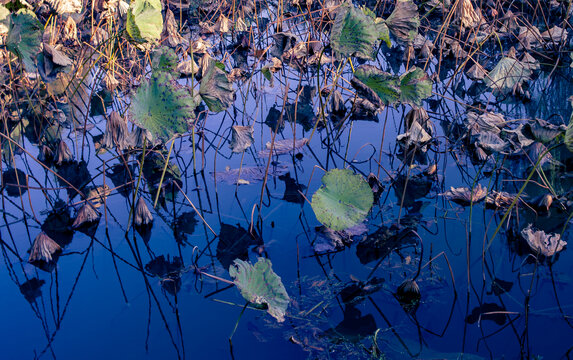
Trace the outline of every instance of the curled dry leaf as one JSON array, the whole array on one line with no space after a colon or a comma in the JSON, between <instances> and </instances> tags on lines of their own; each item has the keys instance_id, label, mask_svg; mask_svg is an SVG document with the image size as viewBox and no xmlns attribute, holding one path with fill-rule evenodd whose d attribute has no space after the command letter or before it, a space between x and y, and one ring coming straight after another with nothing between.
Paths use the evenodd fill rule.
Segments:
<instances>
[{"instance_id":1,"label":"curled dry leaf","mask_svg":"<svg viewBox=\"0 0 573 360\"><path fill-rule=\"evenodd\" d=\"M242 168L231 169L229 168L224 171L214 172L210 173L215 177L217 181L222 181L229 184L237 184L246 185L262 181L265 177L266 167L260 166L251 167L247 166L243 166ZM278 176L286 174L289 169L285 166L280 165L269 168L268 176Z\"/></svg>"},{"instance_id":2,"label":"curled dry leaf","mask_svg":"<svg viewBox=\"0 0 573 360\"><path fill-rule=\"evenodd\" d=\"M545 170L551 169L551 168L563 165L557 160L553 156L548 150L546 146L538 142L535 142L524 150L532 165L539 161L539 168Z\"/></svg>"},{"instance_id":3,"label":"curled dry leaf","mask_svg":"<svg viewBox=\"0 0 573 360\"><path fill-rule=\"evenodd\" d=\"M526 228L521 231L521 235L527 242L532 250L537 253L548 257L552 256L557 253L561 251L567 244L565 241L561 240L561 234L548 234L541 230L533 230L532 225L533 224L529 224L527 228Z\"/></svg>"},{"instance_id":4,"label":"curled dry leaf","mask_svg":"<svg viewBox=\"0 0 573 360\"><path fill-rule=\"evenodd\" d=\"M266 149L262 150L258 152L258 156L262 158L268 157L272 146L273 155L279 155L284 154L300 149L308 143L308 138L303 138L301 139L293 139L275 140L274 145L269 142L266 143Z\"/></svg>"},{"instance_id":5,"label":"curled dry leaf","mask_svg":"<svg viewBox=\"0 0 573 360\"><path fill-rule=\"evenodd\" d=\"M497 191L493 190L487 194L485 201L486 206L493 208L504 209L509 207L515 199L516 195L509 194L508 192L501 191Z\"/></svg>"},{"instance_id":6,"label":"curled dry leaf","mask_svg":"<svg viewBox=\"0 0 573 360\"><path fill-rule=\"evenodd\" d=\"M174 48L180 45L184 47L189 46L189 41L181 36L178 30L178 26L173 13L168 7L165 12L165 17L163 30L161 34L162 43Z\"/></svg>"},{"instance_id":7,"label":"curled dry leaf","mask_svg":"<svg viewBox=\"0 0 573 360\"><path fill-rule=\"evenodd\" d=\"M86 224L95 222L100 219L100 214L96 211L94 207L88 203L81 206L72 225L72 229L77 229Z\"/></svg>"},{"instance_id":8,"label":"curled dry leaf","mask_svg":"<svg viewBox=\"0 0 573 360\"><path fill-rule=\"evenodd\" d=\"M143 198L141 197L140 197L137 203L134 216L134 222L136 226L148 225L152 223L153 221L153 216L150 211Z\"/></svg>"},{"instance_id":9,"label":"curled dry leaf","mask_svg":"<svg viewBox=\"0 0 573 360\"><path fill-rule=\"evenodd\" d=\"M495 134L499 134L502 128L506 127L506 121L504 117L500 114L489 112L485 112L481 114L471 111L467 112L467 127L471 135L478 135L484 132L490 132Z\"/></svg>"},{"instance_id":10,"label":"curled dry leaf","mask_svg":"<svg viewBox=\"0 0 573 360\"><path fill-rule=\"evenodd\" d=\"M505 141L497 134L493 132L482 132L476 137L475 145L483 149L488 154L494 153L498 153L506 151L509 145L506 141Z\"/></svg>"},{"instance_id":11,"label":"curled dry leaf","mask_svg":"<svg viewBox=\"0 0 573 360\"><path fill-rule=\"evenodd\" d=\"M429 122L429 116L427 112L424 108L420 107L413 107L404 117L406 128L409 129L411 128L414 122L416 122L421 125L428 134L433 134L433 130L431 122Z\"/></svg>"},{"instance_id":12,"label":"curled dry leaf","mask_svg":"<svg viewBox=\"0 0 573 360\"><path fill-rule=\"evenodd\" d=\"M72 65L72 60L63 52L58 49L59 47L53 46L49 44L45 43L43 44L44 48L44 53L48 55L51 59L53 63L59 66L63 66L64 67Z\"/></svg>"},{"instance_id":13,"label":"curled dry leaf","mask_svg":"<svg viewBox=\"0 0 573 360\"><path fill-rule=\"evenodd\" d=\"M551 43L559 44L565 42L568 36L568 31L565 29L558 26L553 26L553 27L542 33L541 34L542 39L546 42Z\"/></svg>"},{"instance_id":14,"label":"curled dry leaf","mask_svg":"<svg viewBox=\"0 0 573 360\"><path fill-rule=\"evenodd\" d=\"M66 163L70 162L73 160L73 156L70 149L69 148L65 141L61 140L60 139L56 152L56 156L55 160L57 165L62 165Z\"/></svg>"},{"instance_id":15,"label":"curled dry leaf","mask_svg":"<svg viewBox=\"0 0 573 360\"><path fill-rule=\"evenodd\" d=\"M121 117L119 113L115 111L112 111L109 116L106 123L106 129L102 141L105 148L112 149L116 147L121 151L127 148L129 144L129 135L125 119Z\"/></svg>"},{"instance_id":16,"label":"curled dry leaf","mask_svg":"<svg viewBox=\"0 0 573 360\"><path fill-rule=\"evenodd\" d=\"M426 149L425 145L432 140L432 136L415 120L410 126L409 130L406 132L397 136L396 140L405 144L406 147L415 146L420 146L422 151L425 151Z\"/></svg>"},{"instance_id":17,"label":"curled dry leaf","mask_svg":"<svg viewBox=\"0 0 573 360\"><path fill-rule=\"evenodd\" d=\"M108 70L105 75L103 80L105 87L108 91L112 92L117 89L120 84L120 83L116 78L111 71Z\"/></svg>"},{"instance_id":18,"label":"curled dry leaf","mask_svg":"<svg viewBox=\"0 0 573 360\"><path fill-rule=\"evenodd\" d=\"M413 41L418 33L418 28L420 24L420 20L417 5L411 0L397 0L395 9L386 20L385 23L390 31L400 43L409 43Z\"/></svg>"},{"instance_id":19,"label":"curled dry leaf","mask_svg":"<svg viewBox=\"0 0 573 360\"><path fill-rule=\"evenodd\" d=\"M83 7L82 4L82 0L46 0L46 1L56 13L61 14L59 15L65 14L69 14L80 13Z\"/></svg>"},{"instance_id":20,"label":"curled dry leaf","mask_svg":"<svg viewBox=\"0 0 573 360\"><path fill-rule=\"evenodd\" d=\"M52 239L48 235L43 232L41 232L35 239L30 250L30 254L28 260L29 263L42 262L50 263L53 259L53 256L59 252L61 252L61 247Z\"/></svg>"},{"instance_id":21,"label":"curled dry leaf","mask_svg":"<svg viewBox=\"0 0 573 360\"><path fill-rule=\"evenodd\" d=\"M466 73L469 78L475 80L483 80L485 77L487 72L483 67L483 66L478 63L474 63L474 65L468 69Z\"/></svg>"},{"instance_id":22,"label":"curled dry leaf","mask_svg":"<svg viewBox=\"0 0 573 360\"><path fill-rule=\"evenodd\" d=\"M232 127L231 131L232 133L232 137L229 146L234 153L242 153L252 145L254 141L254 129L252 125L246 126L240 126L236 125Z\"/></svg>"},{"instance_id":23,"label":"curled dry leaf","mask_svg":"<svg viewBox=\"0 0 573 360\"><path fill-rule=\"evenodd\" d=\"M565 133L567 129L567 125L558 125L552 124L544 120L540 119L536 119L525 125L526 129L530 131L534 138L542 143L546 143L551 141L560 135Z\"/></svg>"},{"instance_id":24,"label":"curled dry leaf","mask_svg":"<svg viewBox=\"0 0 573 360\"><path fill-rule=\"evenodd\" d=\"M472 203L476 203L482 201L486 196L487 192L487 188L478 183L473 190L469 188L465 187L455 188L451 187L449 191L447 191L440 195L446 196L448 200L456 202L462 205L468 205Z\"/></svg>"},{"instance_id":25,"label":"curled dry leaf","mask_svg":"<svg viewBox=\"0 0 573 360\"><path fill-rule=\"evenodd\" d=\"M531 26L526 27L521 27L518 37L518 43L519 41L518 48L519 50L524 49L529 50L536 49L540 48L543 41L542 35L537 27Z\"/></svg>"},{"instance_id":26,"label":"curled dry leaf","mask_svg":"<svg viewBox=\"0 0 573 360\"><path fill-rule=\"evenodd\" d=\"M323 225L315 228L317 237L313 244L314 250L317 252L328 252L332 251L341 250L352 243L352 238L350 234L343 230L337 231L331 229Z\"/></svg>"},{"instance_id":27,"label":"curled dry leaf","mask_svg":"<svg viewBox=\"0 0 573 360\"><path fill-rule=\"evenodd\" d=\"M107 197L111 194L111 190L108 185L104 185L92 189L89 191L86 197L86 201L92 205L93 207L98 208L102 205Z\"/></svg>"},{"instance_id":28,"label":"curled dry leaf","mask_svg":"<svg viewBox=\"0 0 573 360\"><path fill-rule=\"evenodd\" d=\"M481 22L483 18L479 9L475 10L472 4L471 0L462 0L455 2L458 4L455 10L455 18L459 21L462 28L473 28L478 26Z\"/></svg>"},{"instance_id":29,"label":"curled dry leaf","mask_svg":"<svg viewBox=\"0 0 573 360\"><path fill-rule=\"evenodd\" d=\"M193 76L198 73L199 67L197 64L193 59L189 59L178 63L176 69L176 71L180 73L185 76Z\"/></svg>"}]
</instances>

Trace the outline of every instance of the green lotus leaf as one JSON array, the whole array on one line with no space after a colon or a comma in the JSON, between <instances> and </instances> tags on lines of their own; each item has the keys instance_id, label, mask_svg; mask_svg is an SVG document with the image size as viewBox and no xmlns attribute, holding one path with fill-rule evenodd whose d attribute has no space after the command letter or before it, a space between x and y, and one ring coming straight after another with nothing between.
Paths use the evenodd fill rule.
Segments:
<instances>
[{"instance_id":1,"label":"green lotus leaf","mask_svg":"<svg viewBox=\"0 0 573 360\"><path fill-rule=\"evenodd\" d=\"M40 51L40 45L42 33L42 26L33 12L27 9L21 9L16 13L11 15L9 31L6 40L6 45L9 50L20 58L27 71L31 72L36 69L36 65L35 61L37 56Z\"/></svg>"},{"instance_id":2,"label":"green lotus leaf","mask_svg":"<svg viewBox=\"0 0 573 360\"><path fill-rule=\"evenodd\" d=\"M153 72L162 71L172 73L176 72L177 65L179 60L174 50L166 46L162 46L153 51L152 62L151 66Z\"/></svg>"},{"instance_id":3,"label":"green lotus leaf","mask_svg":"<svg viewBox=\"0 0 573 360\"><path fill-rule=\"evenodd\" d=\"M432 88L432 82L427 75L421 68L414 67L409 71L400 77L400 102L411 105L422 106L422 100L431 96Z\"/></svg>"},{"instance_id":4,"label":"green lotus leaf","mask_svg":"<svg viewBox=\"0 0 573 360\"><path fill-rule=\"evenodd\" d=\"M484 79L486 85L494 90L494 92L505 94L512 93L515 87L530 79L532 72L530 68L515 58L509 57L503 57L489 74Z\"/></svg>"},{"instance_id":5,"label":"green lotus leaf","mask_svg":"<svg viewBox=\"0 0 573 360\"><path fill-rule=\"evenodd\" d=\"M235 285L239 288L243 297L248 301L252 303L267 306L267 312L279 322L283 322L284 318L290 299L282 282L280 277L273 271L271 261L265 258L258 258L257 264L253 265L240 259L236 259L229 269L229 274L234 280Z\"/></svg>"},{"instance_id":6,"label":"green lotus leaf","mask_svg":"<svg viewBox=\"0 0 573 360\"><path fill-rule=\"evenodd\" d=\"M358 90L360 95L364 96L368 100L381 108L380 104L389 105L396 103L400 97L400 88L398 78L397 76L384 72L371 65L362 65L355 70L354 77L369 89L362 88L359 83L353 81L353 86ZM374 94L370 93L370 89Z\"/></svg>"},{"instance_id":7,"label":"green lotus leaf","mask_svg":"<svg viewBox=\"0 0 573 360\"><path fill-rule=\"evenodd\" d=\"M417 5L411 0L398 0L394 10L385 22L391 32L399 42L406 43L412 42L418 33L418 29L420 22Z\"/></svg>"},{"instance_id":8,"label":"green lotus leaf","mask_svg":"<svg viewBox=\"0 0 573 360\"><path fill-rule=\"evenodd\" d=\"M326 226L334 230L339 231L346 229L359 224L365 219L373 204L373 194L371 189L365 180L360 176L347 169L333 169L325 174L322 179L323 186L314 193L311 204L313 210L318 220Z\"/></svg>"},{"instance_id":9,"label":"green lotus leaf","mask_svg":"<svg viewBox=\"0 0 573 360\"><path fill-rule=\"evenodd\" d=\"M160 39L163 28L163 18L161 12L162 7L160 0L132 0L128 10L126 24L126 29L131 38L137 42L143 43L148 42L154 42Z\"/></svg>"},{"instance_id":10,"label":"green lotus leaf","mask_svg":"<svg viewBox=\"0 0 573 360\"><path fill-rule=\"evenodd\" d=\"M388 26L385 21L381 21L383 22L378 22L377 21L376 26L378 33L378 39L384 41L388 48L391 48L392 44L391 44L389 27Z\"/></svg>"},{"instance_id":11,"label":"green lotus leaf","mask_svg":"<svg viewBox=\"0 0 573 360\"><path fill-rule=\"evenodd\" d=\"M194 117L194 110L196 105L188 91L174 83L170 75L164 72L158 72L140 86L132 100L130 107L130 114L134 121L143 128L151 132L152 136L163 141L167 141L176 134L185 133L188 128L188 124Z\"/></svg>"},{"instance_id":12,"label":"green lotus leaf","mask_svg":"<svg viewBox=\"0 0 573 360\"><path fill-rule=\"evenodd\" d=\"M422 106L422 100L431 96L432 82L423 70L415 67L406 73L400 76L393 75L382 71L371 65L362 65L356 69L352 83L353 87L357 90L359 94L377 106L382 108L382 105L392 105L399 102L416 106Z\"/></svg>"},{"instance_id":13,"label":"green lotus leaf","mask_svg":"<svg viewBox=\"0 0 573 360\"><path fill-rule=\"evenodd\" d=\"M209 62L209 63L206 73L201 81L199 92L203 100L207 105L210 111L217 112L223 111L234 102L234 92L232 83L229 79L225 71L221 69L219 63L213 60Z\"/></svg>"},{"instance_id":14,"label":"green lotus leaf","mask_svg":"<svg viewBox=\"0 0 573 360\"><path fill-rule=\"evenodd\" d=\"M390 32L388 27L384 19L377 17L375 13L371 10L365 6L362 6L361 8L364 14L373 19L378 35L378 40L384 41L386 45L390 48L391 47Z\"/></svg>"},{"instance_id":15,"label":"green lotus leaf","mask_svg":"<svg viewBox=\"0 0 573 360\"><path fill-rule=\"evenodd\" d=\"M366 59L374 59L374 48L378 39L378 32L373 19L356 8L351 3L340 7L338 11L331 30L330 37L331 45L337 57L342 58L354 56Z\"/></svg>"}]
</instances>

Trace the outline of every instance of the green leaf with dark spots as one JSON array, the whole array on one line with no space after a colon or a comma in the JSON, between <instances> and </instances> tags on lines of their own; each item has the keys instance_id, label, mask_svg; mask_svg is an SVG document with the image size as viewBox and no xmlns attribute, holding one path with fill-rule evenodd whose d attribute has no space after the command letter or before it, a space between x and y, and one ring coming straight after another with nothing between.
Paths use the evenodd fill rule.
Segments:
<instances>
[{"instance_id":1,"label":"green leaf with dark spots","mask_svg":"<svg viewBox=\"0 0 573 360\"><path fill-rule=\"evenodd\" d=\"M411 105L422 106L422 100L431 96L432 88L432 82L425 72L419 68L415 67L406 73L400 76L400 102Z\"/></svg>"},{"instance_id":2,"label":"green leaf with dark spots","mask_svg":"<svg viewBox=\"0 0 573 360\"><path fill-rule=\"evenodd\" d=\"M338 11L331 30L330 37L331 46L339 59L354 56L366 59L374 59L374 48L378 39L378 33L373 19L357 9L350 3L340 7Z\"/></svg>"},{"instance_id":3,"label":"green leaf with dark spots","mask_svg":"<svg viewBox=\"0 0 573 360\"><path fill-rule=\"evenodd\" d=\"M360 83L353 80L352 84L358 91L360 95L379 107L382 105L390 105L396 103L400 97L400 89L398 79L396 76L382 71L371 65L364 65L357 68L354 74L355 78L360 81ZM362 87L366 85L366 89Z\"/></svg>"},{"instance_id":4,"label":"green leaf with dark spots","mask_svg":"<svg viewBox=\"0 0 573 360\"><path fill-rule=\"evenodd\" d=\"M173 49L166 46L161 46L156 49L153 54L152 61L152 72L163 71L173 73L176 71L177 65L179 60Z\"/></svg>"},{"instance_id":5,"label":"green leaf with dark spots","mask_svg":"<svg viewBox=\"0 0 573 360\"><path fill-rule=\"evenodd\" d=\"M356 69L351 83L360 95L379 107L386 105L393 105L399 102L415 106L422 106L422 100L431 96L432 82L424 71L420 68L414 67L406 73L400 76L390 74L382 71L371 65L362 65Z\"/></svg>"},{"instance_id":6,"label":"green leaf with dark spots","mask_svg":"<svg viewBox=\"0 0 573 360\"><path fill-rule=\"evenodd\" d=\"M173 137L176 134L186 133L188 127L188 123L192 121L194 117L194 110L196 105L188 91L173 82L170 75L163 72L159 72L146 81L140 86L132 100L130 108L130 114L134 121L142 127L150 131L154 138L166 141Z\"/></svg>"}]
</instances>

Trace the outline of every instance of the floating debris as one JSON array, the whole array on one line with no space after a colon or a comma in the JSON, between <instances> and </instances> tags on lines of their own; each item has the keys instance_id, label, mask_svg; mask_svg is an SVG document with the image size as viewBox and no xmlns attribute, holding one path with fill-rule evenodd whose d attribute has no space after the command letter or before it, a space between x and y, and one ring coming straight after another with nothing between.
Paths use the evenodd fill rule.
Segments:
<instances>
[{"instance_id":1,"label":"floating debris","mask_svg":"<svg viewBox=\"0 0 573 360\"><path fill-rule=\"evenodd\" d=\"M450 190L440 195L444 196L449 200L456 202L462 205L469 205L473 203L477 203L481 201L486 197L487 193L487 189L478 183L473 190L467 187L463 187L455 188L451 187Z\"/></svg>"},{"instance_id":2,"label":"floating debris","mask_svg":"<svg viewBox=\"0 0 573 360\"><path fill-rule=\"evenodd\" d=\"M552 256L561 251L567 244L565 241L561 240L561 234L548 234L541 230L534 230L531 223L526 228L521 231L521 236L526 240L530 247L535 253L548 257Z\"/></svg>"}]
</instances>

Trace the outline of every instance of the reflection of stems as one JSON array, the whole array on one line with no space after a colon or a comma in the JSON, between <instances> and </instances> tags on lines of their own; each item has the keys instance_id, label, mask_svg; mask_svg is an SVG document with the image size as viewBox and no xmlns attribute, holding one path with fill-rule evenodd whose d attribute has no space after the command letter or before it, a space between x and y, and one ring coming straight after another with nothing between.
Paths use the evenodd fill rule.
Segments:
<instances>
[{"instance_id":1,"label":"reflection of stems","mask_svg":"<svg viewBox=\"0 0 573 360\"><path fill-rule=\"evenodd\" d=\"M215 236L219 236L218 235L211 227L206 221L199 210L197 209L183 190L182 190L177 181L174 182L174 183L182 194L183 194L185 198L193 208L197 214L203 222Z\"/></svg>"},{"instance_id":2,"label":"reflection of stems","mask_svg":"<svg viewBox=\"0 0 573 360\"><path fill-rule=\"evenodd\" d=\"M371 296L368 296L369 301L373 304L375 308L382 317L389 327L392 332L410 356L410 357L414 357L420 353L419 351L418 354L413 354L405 343L392 325L389 320L384 314L382 311L374 301Z\"/></svg>"},{"instance_id":3,"label":"reflection of stems","mask_svg":"<svg viewBox=\"0 0 573 360\"><path fill-rule=\"evenodd\" d=\"M508 208L501 220L484 250L484 254L489 249L493 242L497 234L500 230L503 224L511 212L513 208L516 204L524 190L536 171L542 160L549 152L557 147L562 144L559 144L545 150L539 157L533 168L524 182L524 183Z\"/></svg>"},{"instance_id":4,"label":"reflection of stems","mask_svg":"<svg viewBox=\"0 0 573 360\"><path fill-rule=\"evenodd\" d=\"M232 332L229 338L229 342L230 348L231 356L234 360L233 352L233 349L232 338L237 329L241 318L250 302L248 300L245 305L243 307L236 322Z\"/></svg>"},{"instance_id":5,"label":"reflection of stems","mask_svg":"<svg viewBox=\"0 0 573 360\"><path fill-rule=\"evenodd\" d=\"M174 143L174 139L172 139L171 143L162 173L158 187L153 207L155 208L157 204L161 190L162 185L167 168L169 164L170 155L171 155L173 148Z\"/></svg>"},{"instance_id":6,"label":"reflection of stems","mask_svg":"<svg viewBox=\"0 0 573 360\"><path fill-rule=\"evenodd\" d=\"M144 141L143 143L141 160L139 168L139 173L137 182L135 187L133 196L132 201L132 207L131 207L129 216L128 221L128 228L133 214L136 202L137 196L137 195L143 174L143 165L145 160L145 156L147 141L147 137L144 137Z\"/></svg>"}]
</instances>

